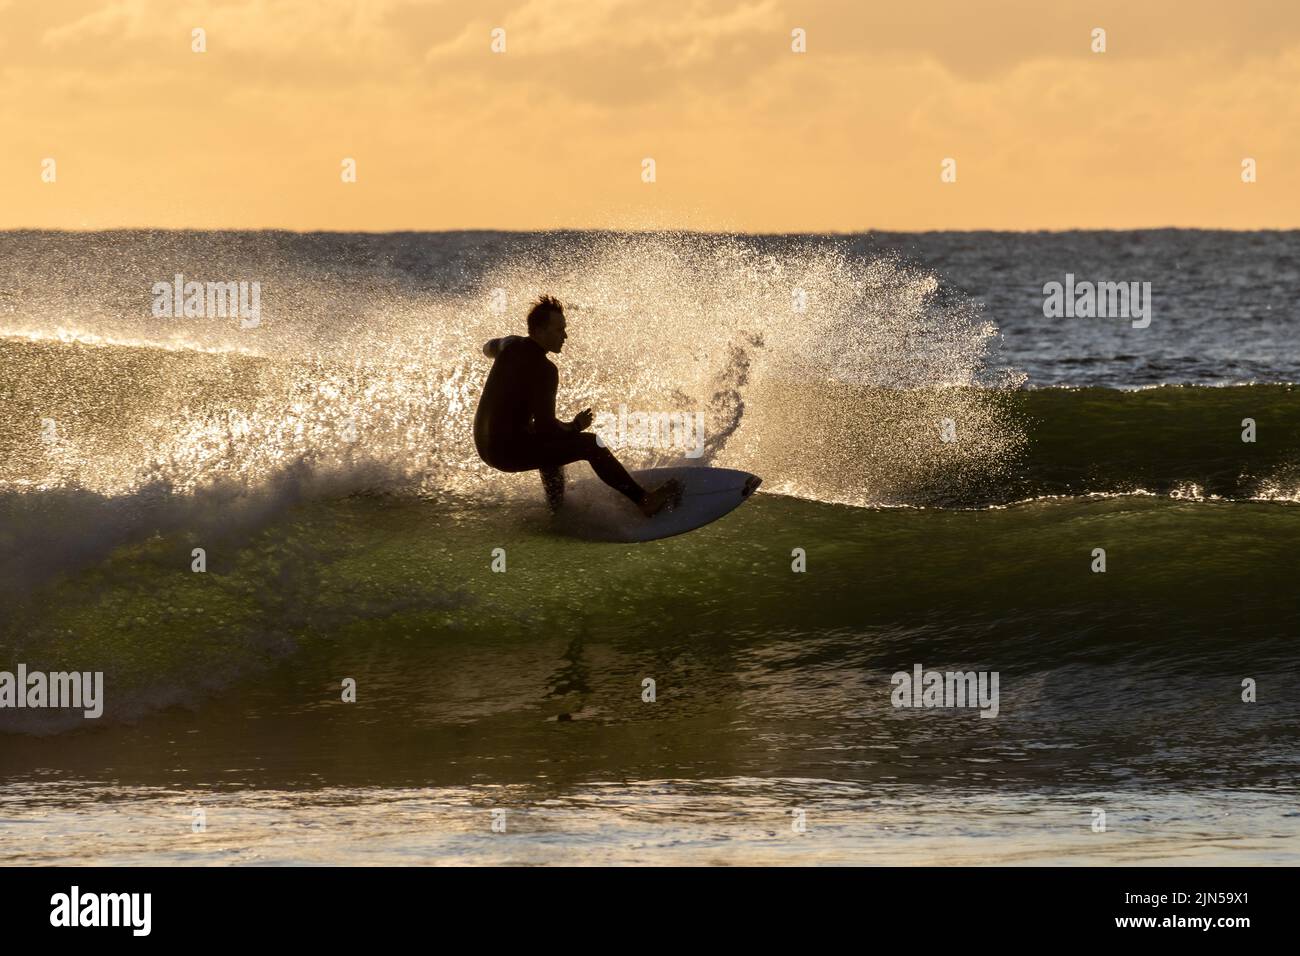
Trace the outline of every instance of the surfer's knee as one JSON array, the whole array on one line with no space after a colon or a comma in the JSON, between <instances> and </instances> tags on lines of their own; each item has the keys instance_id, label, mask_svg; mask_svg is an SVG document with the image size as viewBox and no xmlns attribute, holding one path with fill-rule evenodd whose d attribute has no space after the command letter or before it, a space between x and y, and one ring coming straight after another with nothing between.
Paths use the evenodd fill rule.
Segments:
<instances>
[{"instance_id":1,"label":"surfer's knee","mask_svg":"<svg viewBox=\"0 0 1300 956\"><path fill-rule=\"evenodd\" d=\"M585 460L591 461L598 457L608 456L612 458L612 454L607 447L602 446L595 435L591 433L583 433L579 436L580 446L583 452Z\"/></svg>"}]
</instances>

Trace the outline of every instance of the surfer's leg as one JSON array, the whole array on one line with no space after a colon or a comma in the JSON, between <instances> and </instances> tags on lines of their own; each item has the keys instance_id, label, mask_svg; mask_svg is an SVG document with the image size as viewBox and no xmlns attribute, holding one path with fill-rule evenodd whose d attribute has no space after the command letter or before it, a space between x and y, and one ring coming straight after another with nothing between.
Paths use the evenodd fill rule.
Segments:
<instances>
[{"instance_id":1,"label":"surfer's leg","mask_svg":"<svg viewBox=\"0 0 1300 956\"><path fill-rule=\"evenodd\" d=\"M646 493L608 449L599 444L595 435L588 433L573 433L549 440L540 448L541 469L555 468L578 461L587 461L601 481L623 494L639 506L645 501Z\"/></svg>"},{"instance_id":2,"label":"surfer's leg","mask_svg":"<svg viewBox=\"0 0 1300 956\"><path fill-rule=\"evenodd\" d=\"M540 474L549 509L553 514L558 512L563 503L564 493L564 474L562 466L540 468Z\"/></svg>"},{"instance_id":3,"label":"surfer's leg","mask_svg":"<svg viewBox=\"0 0 1300 956\"><path fill-rule=\"evenodd\" d=\"M583 446L588 454L587 458L596 474L608 485L622 493L636 504L647 517L653 516L666 507L675 507L680 502L683 491L680 481L670 479L655 489L647 491L636 482L608 448L601 446L594 435L583 434L578 436L583 442Z\"/></svg>"},{"instance_id":4,"label":"surfer's leg","mask_svg":"<svg viewBox=\"0 0 1300 956\"><path fill-rule=\"evenodd\" d=\"M587 459L597 476L606 484L623 494L639 506L644 502L646 492L631 476L608 448L602 447L597 443L594 435L582 435L583 439L589 439L590 455Z\"/></svg>"}]
</instances>

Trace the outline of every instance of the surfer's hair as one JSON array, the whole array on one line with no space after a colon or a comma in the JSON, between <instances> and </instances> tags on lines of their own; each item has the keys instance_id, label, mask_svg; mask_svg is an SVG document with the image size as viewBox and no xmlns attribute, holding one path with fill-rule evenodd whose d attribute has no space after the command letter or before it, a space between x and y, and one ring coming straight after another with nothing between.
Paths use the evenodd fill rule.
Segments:
<instances>
[{"instance_id":1,"label":"surfer's hair","mask_svg":"<svg viewBox=\"0 0 1300 956\"><path fill-rule=\"evenodd\" d=\"M531 308L527 317L527 327L530 334L540 330L548 324L552 312L563 314L563 305L556 297L544 293Z\"/></svg>"}]
</instances>

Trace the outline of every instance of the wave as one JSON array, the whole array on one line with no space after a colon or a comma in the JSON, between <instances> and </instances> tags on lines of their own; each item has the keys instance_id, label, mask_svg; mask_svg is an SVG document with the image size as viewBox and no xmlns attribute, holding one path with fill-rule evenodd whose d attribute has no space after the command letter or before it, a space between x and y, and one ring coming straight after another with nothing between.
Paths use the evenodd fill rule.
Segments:
<instances>
[{"instance_id":1,"label":"wave","mask_svg":"<svg viewBox=\"0 0 1300 956\"><path fill-rule=\"evenodd\" d=\"M195 707L238 681L309 709L337 696L338 677L363 669L369 701L398 679L416 686L453 666L457 681L499 681L502 661L535 656L539 639L573 643L603 657L612 649L633 665L647 654L691 655L708 646L722 659L775 656L804 672L926 666L986 667L1050 682L1063 672L1151 667L1168 676L1193 677L1202 696L1230 693L1242 676L1295 675L1293 636L1300 621L1292 580L1300 537L1300 508L1249 502L1195 502L1144 496L1050 499L975 511L852 508L762 494L724 521L670 543L594 547L546 534L540 506L524 518L516 509L383 495L300 501L293 507L224 528L211 507L206 524L187 524L114 549L92 565L48 581L38 594L10 596L0 628L0 668L20 662L35 670L103 670L110 690L105 725L171 706ZM0 730L52 732L85 726L67 714L0 712ZM488 571L490 550L500 546L508 552L508 577ZM791 574L790 551L797 545L807 553L807 574ZM206 548L207 573L190 573L192 548ZM482 700L472 698L449 719L474 720ZM1096 548L1106 550L1107 570L1095 573ZM515 689L524 699L539 692L526 681ZM413 697L392 714L426 706Z\"/></svg>"}]
</instances>

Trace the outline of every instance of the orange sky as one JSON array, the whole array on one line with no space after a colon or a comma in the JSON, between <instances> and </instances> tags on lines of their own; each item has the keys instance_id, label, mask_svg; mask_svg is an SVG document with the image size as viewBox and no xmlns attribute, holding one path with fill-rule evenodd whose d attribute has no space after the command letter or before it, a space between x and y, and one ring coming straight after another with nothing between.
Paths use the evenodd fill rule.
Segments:
<instances>
[{"instance_id":1,"label":"orange sky","mask_svg":"<svg viewBox=\"0 0 1300 956\"><path fill-rule=\"evenodd\" d=\"M0 228L218 227L353 230L598 227L789 231L1166 227L1300 228L1300 3L1295 0L941 0L723 3L628 0L427 0L213 0L0 0ZM1241 183L1242 158L1258 160L1258 183ZM358 183L340 182L343 157L357 159ZM1090 52L1092 28L1106 28L1108 52ZM940 162L957 159L957 183L940 182ZM207 30L207 53L190 52L194 27ZM807 32L807 53L791 53L791 30ZM506 52L490 51L492 28L506 29ZM640 181L644 157L656 160L657 182ZM45 158L56 160L56 183L40 181Z\"/></svg>"}]
</instances>

